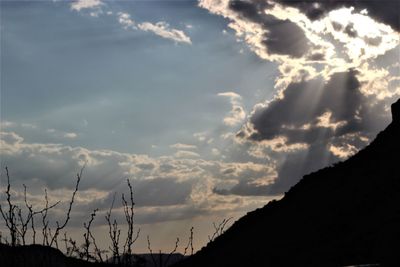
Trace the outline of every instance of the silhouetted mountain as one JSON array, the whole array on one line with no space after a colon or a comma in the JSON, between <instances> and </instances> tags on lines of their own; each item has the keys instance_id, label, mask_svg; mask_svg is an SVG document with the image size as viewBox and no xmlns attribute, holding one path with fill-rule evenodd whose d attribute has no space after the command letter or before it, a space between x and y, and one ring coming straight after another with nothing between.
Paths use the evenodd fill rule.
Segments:
<instances>
[{"instance_id":1,"label":"silhouetted mountain","mask_svg":"<svg viewBox=\"0 0 400 267\"><path fill-rule=\"evenodd\" d=\"M281 200L271 202L262 208L249 213L240 219L222 235L193 256L173 266L184 267L285 266L341 266L359 264L379 264L383 266L400 266L400 100L392 106L393 122L367 147L347 160L305 176L301 181L289 190Z\"/></svg>"}]
</instances>

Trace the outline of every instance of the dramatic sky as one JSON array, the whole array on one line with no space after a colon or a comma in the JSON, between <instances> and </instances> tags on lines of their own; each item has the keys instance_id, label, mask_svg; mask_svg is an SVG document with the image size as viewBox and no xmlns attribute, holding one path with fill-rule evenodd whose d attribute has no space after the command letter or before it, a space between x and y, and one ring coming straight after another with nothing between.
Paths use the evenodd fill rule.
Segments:
<instances>
[{"instance_id":1,"label":"dramatic sky","mask_svg":"<svg viewBox=\"0 0 400 267\"><path fill-rule=\"evenodd\" d=\"M118 198L113 215L124 224L119 194L127 192L126 179L130 179L134 187L136 206L136 229L141 229L136 251L146 252L146 236L150 235L155 250L173 249L175 237L187 238L191 225L195 228L195 249L204 245L213 231L212 223L231 217L235 219L275 198L279 198L305 174L347 158L368 144L390 121L390 104L400 97L400 46L399 0L339 1L295 1L285 0L115 1L93 0L63 1L1 1L1 141L1 191L5 190L4 167L9 167L15 203L22 200L22 183L28 186L28 199L36 207L43 205L43 191L48 188L50 202L63 201L53 212L53 223L62 216L74 185L75 174L85 165L80 190L77 196L68 232L77 239L83 234L82 225L94 208L100 209L94 225L104 247L107 241L104 213L109 207L115 191Z\"/></svg>"}]
</instances>

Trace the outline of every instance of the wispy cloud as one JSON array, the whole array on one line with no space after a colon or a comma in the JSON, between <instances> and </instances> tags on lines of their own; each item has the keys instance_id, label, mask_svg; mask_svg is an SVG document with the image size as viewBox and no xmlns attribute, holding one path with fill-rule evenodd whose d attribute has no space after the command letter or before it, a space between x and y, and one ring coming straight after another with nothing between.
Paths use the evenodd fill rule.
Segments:
<instances>
[{"instance_id":1,"label":"wispy cloud","mask_svg":"<svg viewBox=\"0 0 400 267\"><path fill-rule=\"evenodd\" d=\"M184 144L180 143L175 143L177 144L170 145L171 148L184 150L192 150L197 149L197 146L195 145Z\"/></svg>"},{"instance_id":2,"label":"wispy cloud","mask_svg":"<svg viewBox=\"0 0 400 267\"><path fill-rule=\"evenodd\" d=\"M74 139L78 137L79 136L75 133L71 132L67 133L66 134L65 132L64 137L70 139Z\"/></svg>"},{"instance_id":3,"label":"wispy cloud","mask_svg":"<svg viewBox=\"0 0 400 267\"><path fill-rule=\"evenodd\" d=\"M136 29L135 22L131 19L131 15L127 13L121 12L117 12L118 22L122 25L124 29Z\"/></svg>"},{"instance_id":4,"label":"wispy cloud","mask_svg":"<svg viewBox=\"0 0 400 267\"><path fill-rule=\"evenodd\" d=\"M190 44L192 43L190 37L187 36L183 31L172 28L170 26L168 23L162 21L154 24L149 22L145 22L138 24L138 28L144 31L152 32L153 33L163 38L172 40L178 43L185 43Z\"/></svg>"},{"instance_id":5,"label":"wispy cloud","mask_svg":"<svg viewBox=\"0 0 400 267\"><path fill-rule=\"evenodd\" d=\"M125 29L135 30L139 30L152 33L165 39L171 40L177 43L181 43L192 44L191 38L183 31L172 27L165 21L160 21L155 23L147 22L136 23L132 18L131 14L121 11L116 13L106 9L105 14L110 15L115 15L119 24ZM106 5L100 0L79 0L71 3L71 9L79 12L83 10L90 10L89 16L97 17L103 13L102 6ZM192 25L185 27L189 29L192 28Z\"/></svg>"}]
</instances>

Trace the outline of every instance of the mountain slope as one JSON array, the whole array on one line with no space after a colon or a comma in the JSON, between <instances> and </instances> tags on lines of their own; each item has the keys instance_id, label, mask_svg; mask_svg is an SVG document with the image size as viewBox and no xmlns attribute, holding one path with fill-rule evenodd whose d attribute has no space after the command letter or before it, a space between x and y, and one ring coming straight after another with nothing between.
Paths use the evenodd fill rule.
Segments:
<instances>
[{"instance_id":1,"label":"mountain slope","mask_svg":"<svg viewBox=\"0 0 400 267\"><path fill-rule=\"evenodd\" d=\"M378 263L384 266L400 266L400 100L392 106L393 122L367 147L346 161L305 176L300 182L290 189L280 201L273 201L262 208L249 213L240 219L225 233L193 256L175 265L177 267L274 266L342 266L355 264Z\"/></svg>"}]
</instances>

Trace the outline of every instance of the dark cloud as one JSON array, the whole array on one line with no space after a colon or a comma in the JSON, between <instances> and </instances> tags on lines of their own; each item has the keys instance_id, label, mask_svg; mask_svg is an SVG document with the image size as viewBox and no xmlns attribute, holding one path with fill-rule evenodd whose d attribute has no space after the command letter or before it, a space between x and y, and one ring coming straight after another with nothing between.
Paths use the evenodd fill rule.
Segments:
<instances>
[{"instance_id":1,"label":"dark cloud","mask_svg":"<svg viewBox=\"0 0 400 267\"><path fill-rule=\"evenodd\" d=\"M251 181L240 180L239 183L234 186L230 189L223 189L215 188L214 187L213 192L219 195L230 195L249 196L261 196L270 195L271 190L269 185L257 185L253 183L249 182Z\"/></svg>"},{"instance_id":2,"label":"dark cloud","mask_svg":"<svg viewBox=\"0 0 400 267\"><path fill-rule=\"evenodd\" d=\"M365 37L364 39L368 45L375 46L379 46L382 42L382 37L379 36L374 38L370 37L372 38Z\"/></svg>"},{"instance_id":3,"label":"dark cloud","mask_svg":"<svg viewBox=\"0 0 400 267\"><path fill-rule=\"evenodd\" d=\"M357 35L358 35L356 30L354 28L354 24L352 23L350 23L345 27L344 32L351 37L357 37Z\"/></svg>"},{"instance_id":4,"label":"dark cloud","mask_svg":"<svg viewBox=\"0 0 400 267\"><path fill-rule=\"evenodd\" d=\"M268 8L273 7L266 1L251 1L241 0L239 1L230 1L229 4L229 8L234 11L241 15L242 17L246 18L251 21L258 23L267 24L274 20L272 16L266 16L264 12L263 11Z\"/></svg>"},{"instance_id":5,"label":"dark cloud","mask_svg":"<svg viewBox=\"0 0 400 267\"><path fill-rule=\"evenodd\" d=\"M273 16L265 14L264 10L271 7L267 2L259 1L252 2L250 1L231 1L229 4L229 8L237 13L244 19L257 23L268 32L264 35L264 39L262 42L268 52L283 55L287 55L298 58L307 53L310 47L310 43L302 29L294 23L288 20L281 20L277 19Z\"/></svg>"},{"instance_id":6,"label":"dark cloud","mask_svg":"<svg viewBox=\"0 0 400 267\"><path fill-rule=\"evenodd\" d=\"M307 148L293 153L286 154L284 159L280 161L278 168L278 178L273 185L262 188L252 188L252 190L262 189L265 194L275 194L284 192L305 174L319 169L341 159L329 150L331 146L340 147L344 145L348 148L356 150L366 145L362 138L366 137L370 139L387 124L389 119L383 102L374 102L360 91L361 84L357 79L355 69L344 72L336 73L332 75L329 81L325 83L322 79L309 80L290 84L285 90L282 98L274 100L263 107L257 108L250 118L250 122L255 131L248 138L253 141L272 140L279 137L285 137L286 145L295 144L308 144ZM241 189L246 189L245 192L250 192L247 184L240 184L229 192L233 193ZM238 136L245 136L242 131Z\"/></svg>"},{"instance_id":7,"label":"dark cloud","mask_svg":"<svg viewBox=\"0 0 400 267\"><path fill-rule=\"evenodd\" d=\"M358 12L365 9L368 11L368 15L377 20L390 26L394 29L398 31L400 30L400 22L399 15L400 5L400 1L394 0L370 0L366 1L354 0L335 0L323 1L287 0L273 0L276 2L286 5L298 8L304 13L311 19L314 20L319 18L329 11L343 7L354 7Z\"/></svg>"},{"instance_id":8,"label":"dark cloud","mask_svg":"<svg viewBox=\"0 0 400 267\"><path fill-rule=\"evenodd\" d=\"M272 24L272 23L267 26L269 31L265 36L265 40L261 43L265 44L269 52L278 54L289 55L295 57L301 57L308 52L309 48L309 43L302 29L297 25L287 20L283 21L277 21Z\"/></svg>"},{"instance_id":9,"label":"dark cloud","mask_svg":"<svg viewBox=\"0 0 400 267\"><path fill-rule=\"evenodd\" d=\"M135 187L136 195L135 202L140 206L164 206L173 205L184 204L190 195L192 191L193 180L179 182L173 178L156 178L154 179L137 181L134 185Z\"/></svg>"},{"instance_id":10,"label":"dark cloud","mask_svg":"<svg viewBox=\"0 0 400 267\"><path fill-rule=\"evenodd\" d=\"M321 61L325 60L325 55L322 53L316 53L312 54L309 58L310 60L315 61Z\"/></svg>"},{"instance_id":11,"label":"dark cloud","mask_svg":"<svg viewBox=\"0 0 400 267\"><path fill-rule=\"evenodd\" d=\"M270 140L282 135L287 137L289 143L313 143L317 137L335 135L337 131L343 134L360 131L362 122L359 120L357 114L362 113L366 106L366 99L359 89L360 84L355 76L357 72L351 71L334 74L329 81L325 84L322 79L317 79L295 83L291 83L284 92L283 98L274 100L265 107L256 109L250 120L256 132L250 138L254 140ZM335 123L346 122L346 125L340 126L334 131L327 127L317 127L319 117L323 116L326 112L331 113L330 122ZM311 124L311 128L303 127L308 124Z\"/></svg>"}]
</instances>

